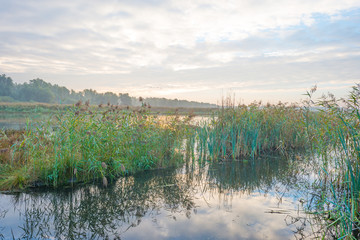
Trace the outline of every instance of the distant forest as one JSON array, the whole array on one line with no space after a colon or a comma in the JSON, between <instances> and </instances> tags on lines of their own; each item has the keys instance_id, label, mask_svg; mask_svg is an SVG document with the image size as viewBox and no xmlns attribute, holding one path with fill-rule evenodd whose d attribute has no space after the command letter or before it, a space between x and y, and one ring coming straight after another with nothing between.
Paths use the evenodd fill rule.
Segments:
<instances>
[{"instance_id":1,"label":"distant forest","mask_svg":"<svg viewBox=\"0 0 360 240\"><path fill-rule=\"evenodd\" d=\"M84 102L89 100L91 104L107 104L133 106L140 106L141 104L138 98L129 96L129 93L112 93L114 92L99 93L95 90L87 89L77 92L71 89L71 91L65 87L49 83L39 78L31 80L27 83L20 84L14 83L12 79L4 74L0 75L0 102L35 102L55 104L74 104L80 100ZM210 108L217 107L217 105L213 104L192 101L151 97L152 98L144 98L144 101L154 107L177 107L200 108Z\"/></svg>"}]
</instances>

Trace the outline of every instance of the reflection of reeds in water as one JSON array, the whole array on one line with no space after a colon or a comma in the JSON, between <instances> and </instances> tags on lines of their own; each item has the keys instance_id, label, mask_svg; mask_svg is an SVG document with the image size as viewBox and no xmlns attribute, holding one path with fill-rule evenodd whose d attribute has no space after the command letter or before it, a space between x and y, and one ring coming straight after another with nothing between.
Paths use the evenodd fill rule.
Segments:
<instances>
[{"instance_id":1,"label":"reflection of reeds in water","mask_svg":"<svg viewBox=\"0 0 360 240\"><path fill-rule=\"evenodd\" d=\"M46 235L58 239L78 239L82 238L93 239L102 239L111 238L115 235L122 236L126 230L130 231L149 218L162 220L158 212L166 212L167 218L175 219L185 217L191 220L198 209L202 209L197 200L200 194L203 198L200 202L209 200L208 195L212 199L217 199L224 208L230 207L231 197L237 194L247 194L257 189L266 190L268 186L273 184L275 178L281 181L287 181L287 172L292 176L287 162L282 159L274 157L273 161L266 158L253 165L242 162L237 162L221 164L213 163L209 164L207 169L196 164L190 164L185 173L180 174L176 168L141 172L131 176L119 178L114 185L109 182L107 189L97 186L79 186L72 189L57 191L39 191L22 195L26 201L26 209L22 213L22 221L18 223L24 230L18 229L25 238L40 238ZM201 216L207 218L202 213L195 218L197 222ZM101 163L101 168L110 168ZM24 202L18 201L19 206ZM258 180L255 175L261 176ZM219 231L223 231L220 226Z\"/></svg>"},{"instance_id":2,"label":"reflection of reeds in water","mask_svg":"<svg viewBox=\"0 0 360 240\"><path fill-rule=\"evenodd\" d=\"M179 188L175 186L181 186L186 184L182 178L177 175L175 169L169 169L160 171L149 171L134 176L121 178L114 184L109 184L107 189L101 188L94 186L78 187L71 190L55 191L39 191L35 193L28 193L14 195L14 208L21 209L17 207L27 201L21 213L21 222L16 223L20 226L15 232L15 238L22 237L26 239L30 238L37 239L41 239L47 236L57 239L113 239L117 235L119 240L122 234L127 230L138 226L146 215L152 215L157 218L157 212L165 206L166 210L173 213L175 212L190 217L195 205L190 187Z\"/></svg>"}]
</instances>

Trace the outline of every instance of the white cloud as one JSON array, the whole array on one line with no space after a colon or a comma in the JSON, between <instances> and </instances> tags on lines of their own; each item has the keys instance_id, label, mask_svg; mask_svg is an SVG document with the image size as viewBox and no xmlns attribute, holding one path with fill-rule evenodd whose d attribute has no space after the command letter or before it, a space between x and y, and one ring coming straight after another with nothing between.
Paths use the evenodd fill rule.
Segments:
<instances>
[{"instance_id":1,"label":"white cloud","mask_svg":"<svg viewBox=\"0 0 360 240\"><path fill-rule=\"evenodd\" d=\"M64 76L72 78L70 88L81 88L80 76L87 75L87 84L97 88L105 88L134 89L145 82L152 85L184 82L177 90L163 90L154 94L169 94L174 97L181 92L194 92L186 84L195 82L206 83L199 91L206 89L234 88L233 82L263 82L265 78L274 83L271 89L275 89L275 85L285 79L299 87L304 87L299 79L307 79L306 85L310 85L325 78L331 78L338 82L349 79L358 79L360 74L356 67L359 57L359 32L356 27L357 15L348 14L349 10L359 12L360 2L353 0L339 1L335 0L305 1L175 1L142 0L130 1L63 1L59 2L39 1L19 1L3 2L0 17L0 71L10 76L31 76L35 73L46 80L58 79ZM330 67L344 66L341 75ZM107 81L96 82L100 74Z\"/></svg>"}]
</instances>

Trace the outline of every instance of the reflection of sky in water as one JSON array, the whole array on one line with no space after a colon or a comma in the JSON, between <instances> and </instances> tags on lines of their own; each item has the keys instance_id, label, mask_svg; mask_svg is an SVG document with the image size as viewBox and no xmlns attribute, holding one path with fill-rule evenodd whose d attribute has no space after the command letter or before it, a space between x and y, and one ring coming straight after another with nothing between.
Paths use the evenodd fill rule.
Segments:
<instances>
[{"instance_id":1,"label":"reflection of sky in water","mask_svg":"<svg viewBox=\"0 0 360 240\"><path fill-rule=\"evenodd\" d=\"M154 218L150 217L144 218L139 226L128 231L123 235L125 239L240 239L290 239L294 237L295 226L287 226L285 219L288 214L295 218L299 216L294 208L293 200L283 199L279 209L283 210L286 209L283 214L268 213L271 209L277 211L279 200L273 197L258 194L236 196L232 199L219 199L219 196L209 196L209 193L204 196L196 196L196 201L197 211L192 211L188 219L183 213L170 213L166 211L162 211L160 216Z\"/></svg>"},{"instance_id":2,"label":"reflection of sky in water","mask_svg":"<svg viewBox=\"0 0 360 240\"><path fill-rule=\"evenodd\" d=\"M202 170L164 170L138 174L133 177L121 178L107 189L92 187L80 187L74 190L69 189L60 191L41 191L17 195L0 195L0 211L7 211L5 217L0 218L0 233L7 238L12 238L12 231L16 238L23 236L27 237L55 239L86 239L91 238L102 239L108 236L112 239L118 235L122 239L294 239L301 235L293 233L307 220L301 210L300 198L304 197L305 192L291 186L296 182L304 182L306 178L281 160L268 160L252 165L240 163L217 165ZM304 232L307 237L310 233L311 227L308 223Z\"/></svg>"}]
</instances>

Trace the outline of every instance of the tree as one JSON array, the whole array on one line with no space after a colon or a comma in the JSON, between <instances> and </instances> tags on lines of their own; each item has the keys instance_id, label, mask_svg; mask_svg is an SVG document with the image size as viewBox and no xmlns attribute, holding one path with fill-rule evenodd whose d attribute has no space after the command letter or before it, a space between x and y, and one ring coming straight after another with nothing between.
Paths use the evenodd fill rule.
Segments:
<instances>
[{"instance_id":1,"label":"tree","mask_svg":"<svg viewBox=\"0 0 360 240\"><path fill-rule=\"evenodd\" d=\"M35 84L30 84L24 83L19 89L19 94L18 98L21 100L26 101L33 101L38 102L49 103L53 102L54 96L54 95L50 90L50 89L42 87L37 87L37 85Z\"/></svg>"},{"instance_id":2,"label":"tree","mask_svg":"<svg viewBox=\"0 0 360 240\"><path fill-rule=\"evenodd\" d=\"M123 105L131 106L132 105L132 101L131 98L128 93L124 93L126 94L120 94L120 104Z\"/></svg>"},{"instance_id":3,"label":"tree","mask_svg":"<svg viewBox=\"0 0 360 240\"><path fill-rule=\"evenodd\" d=\"M8 76L7 78L5 74L1 74L3 75L0 75L0 96L12 96L12 94L14 86L13 80L9 77Z\"/></svg>"}]
</instances>

